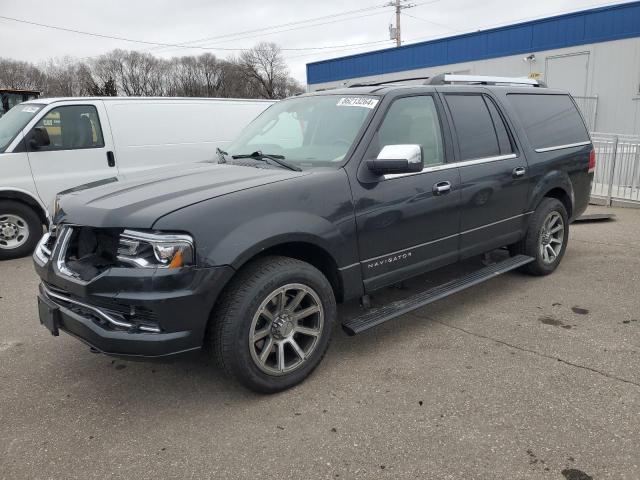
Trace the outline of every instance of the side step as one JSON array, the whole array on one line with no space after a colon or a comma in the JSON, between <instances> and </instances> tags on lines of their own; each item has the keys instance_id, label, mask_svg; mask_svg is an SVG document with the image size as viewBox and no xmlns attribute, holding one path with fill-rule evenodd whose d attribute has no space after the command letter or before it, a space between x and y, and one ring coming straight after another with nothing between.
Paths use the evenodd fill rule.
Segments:
<instances>
[{"instance_id":1,"label":"side step","mask_svg":"<svg viewBox=\"0 0 640 480\"><path fill-rule=\"evenodd\" d=\"M499 275L518 268L534 261L533 257L522 255L516 255L505 260L482 268L465 276L416 294L410 297L390 303L382 307L370 309L359 317L352 318L342 323L343 330L350 335L355 335L392 319L446 297L493 278Z\"/></svg>"}]
</instances>

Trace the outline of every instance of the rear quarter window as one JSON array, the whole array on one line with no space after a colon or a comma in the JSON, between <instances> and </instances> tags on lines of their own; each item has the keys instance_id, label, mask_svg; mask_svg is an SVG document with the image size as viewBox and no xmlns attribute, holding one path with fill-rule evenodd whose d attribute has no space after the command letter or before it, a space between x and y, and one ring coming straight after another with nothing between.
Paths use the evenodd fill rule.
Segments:
<instances>
[{"instance_id":1,"label":"rear quarter window","mask_svg":"<svg viewBox=\"0 0 640 480\"><path fill-rule=\"evenodd\" d=\"M537 94L509 94L508 98L515 110L519 120L525 131L531 145L535 149L555 147L589 141L589 137L583 121L573 101L569 95Z\"/></svg>"}]
</instances>

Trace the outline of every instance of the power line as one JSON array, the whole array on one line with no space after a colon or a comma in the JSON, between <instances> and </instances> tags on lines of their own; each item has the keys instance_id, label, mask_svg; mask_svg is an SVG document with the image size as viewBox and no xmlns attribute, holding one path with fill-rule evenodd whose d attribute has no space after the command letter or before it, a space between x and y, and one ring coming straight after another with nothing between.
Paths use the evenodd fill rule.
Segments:
<instances>
[{"instance_id":1,"label":"power line","mask_svg":"<svg viewBox=\"0 0 640 480\"><path fill-rule=\"evenodd\" d=\"M95 37L148 45L167 47L188 48L208 50L242 51L249 50L248 48L226 47L217 47L189 46L185 44L178 44L159 42L148 41L137 39L133 39L125 37L89 32L35 22L0 15L0 19L46 28L78 34ZM368 44L369 42L358 44L334 45L329 46L280 48L284 51L295 51L318 50L364 45Z\"/></svg>"},{"instance_id":2,"label":"power line","mask_svg":"<svg viewBox=\"0 0 640 480\"><path fill-rule=\"evenodd\" d=\"M381 12L376 12L358 16L339 19L333 19L335 20L320 23L316 23L309 25L303 25L281 30L271 32L267 32L260 34L241 37L235 38L228 40L222 40L220 43L243 40L251 38L261 37L267 35L277 34L305 28L310 28L342 22L353 20L360 19L367 17L384 14L387 12L383 11ZM180 45L187 45L185 48L197 48L188 45L186 43ZM162 53L165 53L172 50L166 50Z\"/></svg>"},{"instance_id":3,"label":"power line","mask_svg":"<svg viewBox=\"0 0 640 480\"><path fill-rule=\"evenodd\" d=\"M302 20L284 23L277 25L227 34L203 38L186 42L182 42L183 45L190 45L197 43L208 42L214 40L240 36L247 34L262 32L311 22L353 14L386 7L383 5L377 5L359 9L351 10ZM231 41L238 39L228 40Z\"/></svg>"},{"instance_id":4,"label":"power line","mask_svg":"<svg viewBox=\"0 0 640 480\"><path fill-rule=\"evenodd\" d=\"M428 23L453 32L459 32L462 30L455 29L443 24L412 15L407 13L404 14L404 15L412 18L418 20Z\"/></svg>"}]
</instances>

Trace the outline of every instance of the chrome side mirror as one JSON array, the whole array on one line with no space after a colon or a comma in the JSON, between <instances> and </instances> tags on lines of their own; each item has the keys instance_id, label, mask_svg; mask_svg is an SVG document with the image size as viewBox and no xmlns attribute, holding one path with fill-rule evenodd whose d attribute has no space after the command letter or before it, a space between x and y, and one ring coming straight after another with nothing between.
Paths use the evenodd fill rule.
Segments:
<instances>
[{"instance_id":1,"label":"chrome side mirror","mask_svg":"<svg viewBox=\"0 0 640 480\"><path fill-rule=\"evenodd\" d=\"M367 165L370 170L378 175L419 172L423 169L424 165L422 150L421 146L417 144L404 144L402 145L387 145L382 148L376 159L371 159L367 160Z\"/></svg>"}]
</instances>

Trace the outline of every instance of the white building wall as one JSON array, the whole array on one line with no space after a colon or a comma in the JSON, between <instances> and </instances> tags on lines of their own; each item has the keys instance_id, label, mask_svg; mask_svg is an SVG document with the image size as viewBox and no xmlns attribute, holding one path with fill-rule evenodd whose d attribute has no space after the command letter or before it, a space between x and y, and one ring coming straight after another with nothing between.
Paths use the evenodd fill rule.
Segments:
<instances>
[{"instance_id":1,"label":"white building wall","mask_svg":"<svg viewBox=\"0 0 640 480\"><path fill-rule=\"evenodd\" d=\"M598 96L594 131L624 134L640 134L640 37L622 40L599 43L531 53L535 55L535 61L531 62L525 60L526 55L519 55L419 69L360 78L310 85L309 90L336 88L362 82L376 82L414 77L431 76L446 72L451 73L520 77L539 73L539 78L548 81L548 87L566 89L576 96Z\"/></svg>"}]
</instances>

